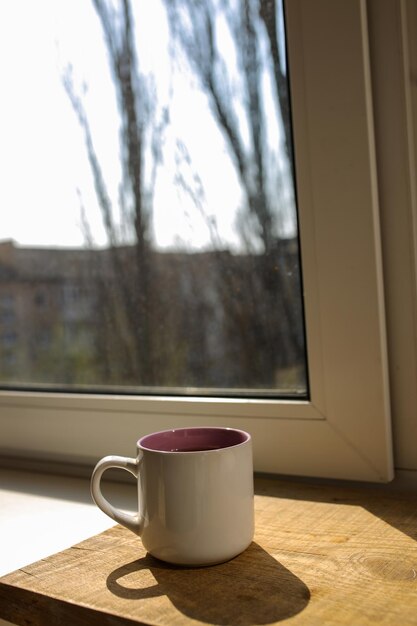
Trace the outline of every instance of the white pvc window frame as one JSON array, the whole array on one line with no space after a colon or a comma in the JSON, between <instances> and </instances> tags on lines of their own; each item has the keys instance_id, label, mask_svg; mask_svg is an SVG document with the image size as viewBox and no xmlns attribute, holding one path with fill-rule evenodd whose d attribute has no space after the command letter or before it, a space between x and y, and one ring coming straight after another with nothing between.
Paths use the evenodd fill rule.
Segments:
<instances>
[{"instance_id":1,"label":"white pvc window frame","mask_svg":"<svg viewBox=\"0 0 417 626\"><path fill-rule=\"evenodd\" d=\"M310 401L207 398L80 395L57 393L0 392L0 448L9 453L89 463L106 454L134 454L136 439L149 432L188 425L229 425L247 430L253 435L255 470L262 472L388 482L393 476L393 467L379 215L366 0L339 2L332 0L292 0L286 4L288 47L304 293L310 393Z\"/></svg>"}]
</instances>

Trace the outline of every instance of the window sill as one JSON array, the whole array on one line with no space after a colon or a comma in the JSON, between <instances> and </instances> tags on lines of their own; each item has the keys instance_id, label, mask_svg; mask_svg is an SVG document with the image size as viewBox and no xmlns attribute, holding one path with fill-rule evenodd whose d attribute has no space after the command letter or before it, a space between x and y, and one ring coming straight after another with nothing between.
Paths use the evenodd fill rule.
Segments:
<instances>
[{"instance_id":1,"label":"window sill","mask_svg":"<svg viewBox=\"0 0 417 626\"><path fill-rule=\"evenodd\" d=\"M282 480L261 477L256 479L256 534L254 544L247 554L219 567L233 569L234 576L226 576L231 586L243 577L248 611L259 609L259 581L275 572L269 583L276 585L277 594L266 602L270 616L292 615L295 623L306 626L312 623L333 624L336 611L340 625L382 620L385 624L410 623L417 610L415 587L417 583L417 497L415 493L394 491L391 487L350 486L339 484L326 484L322 481ZM144 552L134 535L123 529L108 529L114 525L90 501L87 479L0 470L2 513L0 525L2 572L24 567L19 575L28 588L42 584L42 571L34 579L32 573L39 566L26 564L105 530L106 541L115 542L114 549L95 552L93 569L85 559L78 564L76 554L84 551L70 551L72 564L89 589L88 579L101 568L112 571L119 547L121 551L118 567L129 567L133 578L125 583L133 584L132 597L118 604L118 610L132 611L154 611L156 601L158 620L149 619L146 623L156 623L162 615L171 623L179 619L186 624L190 616L210 624L209 612L216 603L207 601L214 587L200 583L202 577L216 577L216 568L204 568L194 571L193 588L189 584L188 570L163 567L146 559ZM108 485L117 505L131 509L132 485ZM89 610L88 604L113 601L106 586L100 583L100 589L83 604L85 610ZM164 584L156 598L142 597L136 587L142 585L142 573L147 585ZM41 566L51 573L51 559L46 559ZM3 580L14 587L13 573ZM184 583L190 593L178 596ZM225 589L229 604L237 600ZM132 567L145 559L147 567ZM69 606L79 601L68 598ZM57 578L55 586L64 584ZM234 609L243 611L241 603ZM298 601L299 611L292 606ZM294 589L302 594L294 597Z\"/></svg>"},{"instance_id":2,"label":"window sill","mask_svg":"<svg viewBox=\"0 0 417 626\"><path fill-rule=\"evenodd\" d=\"M1 505L0 528L0 576L32 562L37 561L111 527L114 523L93 504L89 491L89 479L9 469L0 469L0 499ZM131 485L109 483L110 498L121 508L130 509L134 495Z\"/></svg>"}]
</instances>

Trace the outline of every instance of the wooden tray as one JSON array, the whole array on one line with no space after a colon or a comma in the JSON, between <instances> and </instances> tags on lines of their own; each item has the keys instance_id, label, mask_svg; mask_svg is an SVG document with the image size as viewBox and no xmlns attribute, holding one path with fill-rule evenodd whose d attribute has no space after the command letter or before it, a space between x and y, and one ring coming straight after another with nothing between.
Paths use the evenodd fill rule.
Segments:
<instances>
[{"instance_id":1,"label":"wooden tray","mask_svg":"<svg viewBox=\"0 0 417 626\"><path fill-rule=\"evenodd\" d=\"M0 616L14 623L55 626L146 624L172 626L197 623L231 625L276 624L291 618L291 625L319 626L382 624L401 626L417 623L417 501L415 497L382 495L380 491L345 489L262 480L257 482L256 511L257 528L254 542L242 555L227 563L212 567L195 569L170 566L146 555L139 539L122 527L116 526L73 547L0 578Z\"/></svg>"}]
</instances>

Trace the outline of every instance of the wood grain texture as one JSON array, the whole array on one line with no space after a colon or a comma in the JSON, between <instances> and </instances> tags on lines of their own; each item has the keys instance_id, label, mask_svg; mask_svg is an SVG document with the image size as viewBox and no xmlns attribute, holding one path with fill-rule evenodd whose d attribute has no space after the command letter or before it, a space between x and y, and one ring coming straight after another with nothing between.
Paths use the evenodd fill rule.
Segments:
<instances>
[{"instance_id":1,"label":"wood grain texture","mask_svg":"<svg viewBox=\"0 0 417 626\"><path fill-rule=\"evenodd\" d=\"M409 494L387 494L380 490L355 489L261 479L256 482L256 539L242 555L227 563L212 567L195 569L170 566L147 555L138 539L122 527L116 526L69 549L0 578L0 617L18 624L48 625L127 625L132 623L176 626L184 624L254 625L283 623L288 620L294 626L350 625L358 626L376 624L402 626L417 624L417 497Z\"/></svg>"}]
</instances>

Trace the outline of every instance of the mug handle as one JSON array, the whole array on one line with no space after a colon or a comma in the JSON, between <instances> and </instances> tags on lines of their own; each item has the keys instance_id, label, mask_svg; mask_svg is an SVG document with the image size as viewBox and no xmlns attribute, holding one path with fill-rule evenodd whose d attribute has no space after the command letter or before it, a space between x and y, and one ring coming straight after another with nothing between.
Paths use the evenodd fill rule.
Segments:
<instances>
[{"instance_id":1,"label":"mug handle","mask_svg":"<svg viewBox=\"0 0 417 626\"><path fill-rule=\"evenodd\" d=\"M108 502L101 492L101 479L103 474L107 469L114 468L123 469L131 473L137 478L139 473L138 460L133 458L112 455L104 457L98 462L93 471L91 479L91 496L96 505L106 514L111 518L135 533L141 535L142 525L140 522L138 514L128 514L116 508Z\"/></svg>"}]
</instances>

